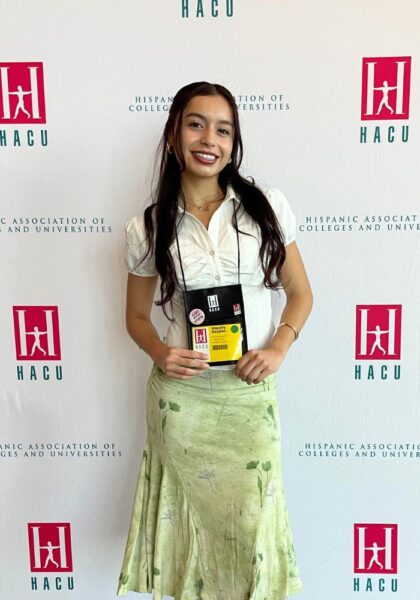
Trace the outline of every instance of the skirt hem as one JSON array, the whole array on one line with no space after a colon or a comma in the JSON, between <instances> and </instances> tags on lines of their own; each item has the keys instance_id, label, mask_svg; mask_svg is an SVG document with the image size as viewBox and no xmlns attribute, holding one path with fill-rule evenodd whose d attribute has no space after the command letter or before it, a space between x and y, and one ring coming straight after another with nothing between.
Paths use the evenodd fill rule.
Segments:
<instances>
[{"instance_id":1,"label":"skirt hem","mask_svg":"<svg viewBox=\"0 0 420 600\"><path fill-rule=\"evenodd\" d=\"M131 592L138 593L145 593L152 594L153 600L163 600L164 597L174 598L170 593L166 592L158 592L148 589L141 588L141 586L138 586L138 589L130 589L126 586L121 586L117 592L117 596L121 597L126 595ZM287 600L289 596L294 595L302 591L303 587L302 583L297 583L289 587L284 598L280 598L277 594L271 597L269 596L265 596L265 600ZM203 595L203 600L214 600L210 597L206 598L205 599ZM176 598L175 596L175 600L179 600Z\"/></svg>"}]
</instances>

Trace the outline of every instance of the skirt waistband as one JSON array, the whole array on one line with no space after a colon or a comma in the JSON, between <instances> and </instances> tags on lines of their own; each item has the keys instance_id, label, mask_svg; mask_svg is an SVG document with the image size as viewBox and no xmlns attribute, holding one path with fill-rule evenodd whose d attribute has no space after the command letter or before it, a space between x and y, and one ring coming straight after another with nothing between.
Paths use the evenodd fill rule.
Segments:
<instances>
[{"instance_id":1,"label":"skirt waistband","mask_svg":"<svg viewBox=\"0 0 420 600\"><path fill-rule=\"evenodd\" d=\"M248 385L236 376L233 370L222 370L210 369L197 376L187 380L180 380L169 377L157 366L153 365L151 374L151 378L158 378L161 382L176 388L183 389L187 388L192 389L219 390L220 391L230 390L233 392L248 393L252 393L272 390L276 390L276 379L274 374L270 375L266 378L261 383Z\"/></svg>"}]
</instances>

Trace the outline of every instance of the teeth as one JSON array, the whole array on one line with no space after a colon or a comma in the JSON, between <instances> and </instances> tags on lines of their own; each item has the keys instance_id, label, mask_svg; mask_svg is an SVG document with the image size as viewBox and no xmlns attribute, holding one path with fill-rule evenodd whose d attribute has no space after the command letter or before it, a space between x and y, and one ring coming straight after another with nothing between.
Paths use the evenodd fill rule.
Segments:
<instances>
[{"instance_id":1,"label":"teeth","mask_svg":"<svg viewBox=\"0 0 420 600\"><path fill-rule=\"evenodd\" d=\"M196 152L195 154L200 157L201 157L206 160L215 160L216 158L215 156L210 154L200 153Z\"/></svg>"}]
</instances>

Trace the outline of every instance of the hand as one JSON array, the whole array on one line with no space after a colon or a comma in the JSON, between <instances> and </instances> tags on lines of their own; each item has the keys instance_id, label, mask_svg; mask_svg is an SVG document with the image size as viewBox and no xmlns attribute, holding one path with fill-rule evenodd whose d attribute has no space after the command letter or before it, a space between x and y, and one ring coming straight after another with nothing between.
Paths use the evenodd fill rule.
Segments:
<instances>
[{"instance_id":1,"label":"hand","mask_svg":"<svg viewBox=\"0 0 420 600\"><path fill-rule=\"evenodd\" d=\"M167 376L175 379L186 380L198 375L209 368L208 359L208 355L199 352L181 348L171 347L162 344L162 349L154 360L157 365Z\"/></svg>"},{"instance_id":2,"label":"hand","mask_svg":"<svg viewBox=\"0 0 420 600\"><path fill-rule=\"evenodd\" d=\"M255 349L247 352L240 358L236 365L235 372L236 376L251 385L252 383L256 384L261 382L268 376L276 372L285 357L285 353L280 353L271 349Z\"/></svg>"}]
</instances>

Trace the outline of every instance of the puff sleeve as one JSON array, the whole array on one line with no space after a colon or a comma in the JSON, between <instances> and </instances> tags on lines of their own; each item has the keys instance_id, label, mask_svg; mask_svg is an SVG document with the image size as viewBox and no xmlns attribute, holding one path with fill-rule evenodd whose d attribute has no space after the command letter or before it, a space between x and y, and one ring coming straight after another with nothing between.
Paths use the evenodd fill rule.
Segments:
<instances>
[{"instance_id":1,"label":"puff sleeve","mask_svg":"<svg viewBox=\"0 0 420 600\"><path fill-rule=\"evenodd\" d=\"M129 273L140 276L149 277L159 274L156 272L153 248L146 258L147 250L146 235L143 216L135 216L125 225L126 239L126 248L125 257Z\"/></svg>"},{"instance_id":2,"label":"puff sleeve","mask_svg":"<svg viewBox=\"0 0 420 600\"><path fill-rule=\"evenodd\" d=\"M281 228L284 238L285 245L287 245L295 240L296 234L296 219L286 198L280 190L275 188L272 188L265 191L266 195L275 213Z\"/></svg>"}]
</instances>

